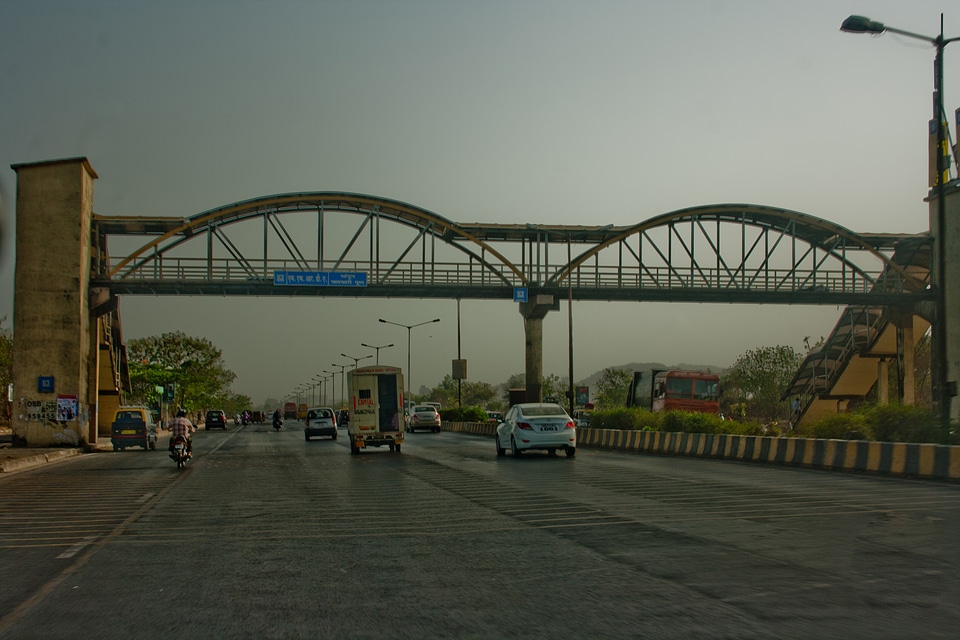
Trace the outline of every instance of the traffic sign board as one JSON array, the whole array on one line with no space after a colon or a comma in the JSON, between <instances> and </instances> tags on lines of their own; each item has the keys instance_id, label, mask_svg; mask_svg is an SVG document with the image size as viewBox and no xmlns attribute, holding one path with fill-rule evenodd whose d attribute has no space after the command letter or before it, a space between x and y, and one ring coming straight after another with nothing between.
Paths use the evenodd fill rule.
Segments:
<instances>
[{"instance_id":1,"label":"traffic sign board","mask_svg":"<svg viewBox=\"0 0 960 640\"><path fill-rule=\"evenodd\" d=\"M316 271L275 271L274 276L274 285L283 286L328 286L367 287L367 274L362 272Z\"/></svg>"}]
</instances>

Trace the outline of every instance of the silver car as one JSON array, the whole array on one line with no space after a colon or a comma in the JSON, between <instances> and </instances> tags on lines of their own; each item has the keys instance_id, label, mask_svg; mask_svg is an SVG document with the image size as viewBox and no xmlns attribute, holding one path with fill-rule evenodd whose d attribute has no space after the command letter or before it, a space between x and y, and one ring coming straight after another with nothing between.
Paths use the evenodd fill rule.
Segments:
<instances>
[{"instance_id":1,"label":"silver car","mask_svg":"<svg viewBox=\"0 0 960 640\"><path fill-rule=\"evenodd\" d=\"M553 456L558 449L563 449L568 458L576 454L576 424L561 406L551 403L524 403L514 405L505 414L503 422L496 428L496 450L498 456L503 456L509 447L514 456L519 456L526 450L545 450Z\"/></svg>"},{"instance_id":2,"label":"silver car","mask_svg":"<svg viewBox=\"0 0 960 640\"><path fill-rule=\"evenodd\" d=\"M312 436L329 436L336 441L337 437L337 425L334 413L332 408L324 407L317 407L308 409L305 420L304 432L305 440L309 441Z\"/></svg>"}]
</instances>

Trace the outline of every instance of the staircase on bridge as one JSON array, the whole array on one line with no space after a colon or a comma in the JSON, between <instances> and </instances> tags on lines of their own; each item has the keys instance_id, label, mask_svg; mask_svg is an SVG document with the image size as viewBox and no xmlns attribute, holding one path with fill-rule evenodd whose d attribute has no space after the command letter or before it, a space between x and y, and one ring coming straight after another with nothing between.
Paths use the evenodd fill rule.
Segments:
<instances>
[{"instance_id":1,"label":"staircase on bridge","mask_svg":"<svg viewBox=\"0 0 960 640\"><path fill-rule=\"evenodd\" d=\"M929 328L929 321L912 309L876 306L846 306L831 333L820 347L807 355L781 399L797 399L799 405L791 419L794 427L801 423L844 412L850 407L864 400L878 384L886 390L886 362L900 362L902 402L913 403L914 397L912 368L914 350ZM923 286L929 286L930 243L928 238L917 237L899 242L891 261L901 266ZM886 278L878 278L876 287L885 287Z\"/></svg>"}]
</instances>

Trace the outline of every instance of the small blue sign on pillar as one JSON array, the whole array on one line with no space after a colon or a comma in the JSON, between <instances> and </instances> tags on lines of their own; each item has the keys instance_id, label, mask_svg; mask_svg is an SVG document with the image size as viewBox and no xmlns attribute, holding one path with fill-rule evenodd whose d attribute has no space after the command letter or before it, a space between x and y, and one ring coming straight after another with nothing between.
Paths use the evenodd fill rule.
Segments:
<instances>
[{"instance_id":1,"label":"small blue sign on pillar","mask_svg":"<svg viewBox=\"0 0 960 640\"><path fill-rule=\"evenodd\" d=\"M54 376L38 376L38 392L43 393L52 393L54 390Z\"/></svg>"},{"instance_id":2,"label":"small blue sign on pillar","mask_svg":"<svg viewBox=\"0 0 960 640\"><path fill-rule=\"evenodd\" d=\"M528 288L516 287L514 289L514 296L513 298L514 302L528 302Z\"/></svg>"}]
</instances>

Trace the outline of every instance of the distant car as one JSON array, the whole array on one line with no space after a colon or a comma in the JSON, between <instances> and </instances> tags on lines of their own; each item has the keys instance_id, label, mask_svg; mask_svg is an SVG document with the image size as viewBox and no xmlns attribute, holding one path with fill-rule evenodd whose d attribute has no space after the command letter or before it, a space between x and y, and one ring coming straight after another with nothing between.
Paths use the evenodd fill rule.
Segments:
<instances>
[{"instance_id":1,"label":"distant car","mask_svg":"<svg viewBox=\"0 0 960 640\"><path fill-rule=\"evenodd\" d=\"M554 455L558 449L563 449L568 458L576 454L576 424L563 408L554 403L520 403L512 406L504 416L504 421L497 427L496 440L497 456L503 456L508 447L517 458L526 450L546 450L550 455Z\"/></svg>"},{"instance_id":2,"label":"distant car","mask_svg":"<svg viewBox=\"0 0 960 640\"><path fill-rule=\"evenodd\" d=\"M487 423L498 424L503 422L503 413L498 411L486 411L487 419Z\"/></svg>"},{"instance_id":3,"label":"distant car","mask_svg":"<svg viewBox=\"0 0 960 640\"><path fill-rule=\"evenodd\" d=\"M336 441L337 435L337 423L335 414L332 408L324 407L315 407L307 410L306 412L304 432L305 440L309 441L312 436L329 436Z\"/></svg>"},{"instance_id":4,"label":"distant car","mask_svg":"<svg viewBox=\"0 0 960 640\"><path fill-rule=\"evenodd\" d=\"M407 422L407 432L413 433L417 429L427 428L434 432L439 432L441 425L441 419L439 414L434 406L425 404L423 405L415 405Z\"/></svg>"},{"instance_id":5,"label":"distant car","mask_svg":"<svg viewBox=\"0 0 960 640\"><path fill-rule=\"evenodd\" d=\"M338 426L343 427L347 427L349 423L349 411L345 409L341 409L337 414L337 420Z\"/></svg>"},{"instance_id":6,"label":"distant car","mask_svg":"<svg viewBox=\"0 0 960 640\"><path fill-rule=\"evenodd\" d=\"M223 410L212 410L205 413L205 429L208 430L215 428L226 429L227 423L227 419Z\"/></svg>"}]
</instances>

